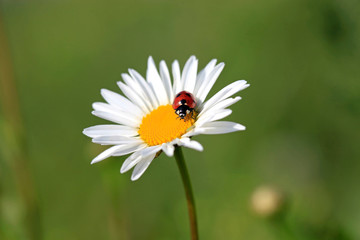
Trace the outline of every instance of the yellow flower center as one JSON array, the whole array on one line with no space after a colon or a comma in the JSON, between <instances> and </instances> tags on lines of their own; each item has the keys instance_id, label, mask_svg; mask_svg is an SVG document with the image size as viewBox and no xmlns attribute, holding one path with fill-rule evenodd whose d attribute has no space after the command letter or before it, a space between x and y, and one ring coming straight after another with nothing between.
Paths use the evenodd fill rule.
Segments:
<instances>
[{"instance_id":1,"label":"yellow flower center","mask_svg":"<svg viewBox=\"0 0 360 240\"><path fill-rule=\"evenodd\" d=\"M193 113L193 118L190 113L184 119L180 119L171 105L163 105L154 110L143 118L138 132L140 136L149 146L153 146L168 142L180 137L187 132L187 131L195 122L194 118L196 113Z\"/></svg>"}]
</instances>

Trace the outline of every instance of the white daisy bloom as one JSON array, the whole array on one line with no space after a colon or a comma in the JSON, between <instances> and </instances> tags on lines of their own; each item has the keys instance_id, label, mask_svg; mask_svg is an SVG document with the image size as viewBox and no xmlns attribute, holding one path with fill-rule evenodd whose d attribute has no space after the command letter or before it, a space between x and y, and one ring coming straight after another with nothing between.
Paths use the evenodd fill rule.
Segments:
<instances>
[{"instance_id":1,"label":"white daisy bloom","mask_svg":"<svg viewBox=\"0 0 360 240\"><path fill-rule=\"evenodd\" d=\"M123 82L119 81L118 85L125 96L105 89L101 89L101 94L107 103L94 102L93 106L94 110L91 114L115 123L116 124L99 125L87 128L82 133L92 138L92 142L104 145L113 145L93 159L91 164L101 161L111 156L120 156L131 154L124 162L120 170L121 174L135 167L130 180L137 180L145 171L156 156L162 151L168 156L173 156L175 146L182 146L202 151L203 147L200 143L191 139L192 136L203 134L222 134L236 131L245 130L244 126L237 123L226 121L218 121L233 113L228 107L241 99L239 96L231 97L236 93L250 86L245 80L238 80L225 87L207 100L207 96L224 67L224 63L216 64L216 59L210 61L204 69L197 73L198 61L195 56L191 56L186 63L181 73L177 59L172 63L172 79L165 61L161 61L159 71L157 70L153 58L149 56L146 77L146 79L133 69L129 69L129 73L122 74ZM186 91L192 93L196 101L196 106L191 114L189 114L183 119L178 116L172 106L175 96L182 91Z\"/></svg>"}]
</instances>

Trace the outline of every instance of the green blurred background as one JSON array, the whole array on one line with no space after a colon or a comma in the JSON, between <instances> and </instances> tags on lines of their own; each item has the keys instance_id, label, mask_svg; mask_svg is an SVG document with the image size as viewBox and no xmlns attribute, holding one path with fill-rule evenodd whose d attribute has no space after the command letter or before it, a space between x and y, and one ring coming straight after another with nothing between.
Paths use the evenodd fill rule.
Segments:
<instances>
[{"instance_id":1,"label":"green blurred background","mask_svg":"<svg viewBox=\"0 0 360 240\"><path fill-rule=\"evenodd\" d=\"M82 133L83 128L106 122L91 115L91 102L102 101L99 89L104 88L120 92L116 85L121 73L132 67L145 76L147 57L151 54L157 63L164 58L169 66L174 59L178 59L182 67L190 55L196 55L202 68L214 57L227 64L211 94L237 79L247 79L252 86L239 94L244 98L232 107L233 113L228 119L242 123L247 127L247 131L222 135L195 137L205 147L203 152L184 150L195 192L201 239L248 239L252 240L293 239L360 239L360 2L356 0L300 0L182 1L148 0L119 1L111 0L0 0L0 74L1 80L0 151L0 239L62 239L149 239L160 240L189 238L188 218L182 183L174 159L162 155L154 161L139 181L130 182L130 172L122 175L118 172L125 157L111 158L95 165L90 165L90 160L105 148L93 144ZM251 196L258 187L269 185L283 192L286 199L286 205L280 214L271 218L260 217L251 207Z\"/></svg>"}]
</instances>

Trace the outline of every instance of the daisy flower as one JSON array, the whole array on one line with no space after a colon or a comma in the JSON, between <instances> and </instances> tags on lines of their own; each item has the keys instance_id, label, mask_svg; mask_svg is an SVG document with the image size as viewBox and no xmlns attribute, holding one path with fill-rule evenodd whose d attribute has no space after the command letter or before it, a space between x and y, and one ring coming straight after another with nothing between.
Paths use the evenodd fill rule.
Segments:
<instances>
[{"instance_id":1,"label":"daisy flower","mask_svg":"<svg viewBox=\"0 0 360 240\"><path fill-rule=\"evenodd\" d=\"M101 90L101 94L107 103L95 102L93 106L94 110L92 114L116 124L99 125L87 128L82 133L92 138L92 142L104 145L113 145L93 159L91 163L96 163L112 156L121 156L131 154L124 162L120 170L121 174L135 167L132 173L131 180L137 180L145 171L153 160L162 152L172 157L176 146L182 146L202 151L204 147L198 142L191 139L194 135L205 134L222 134L246 129L244 126L237 123L226 121L218 121L233 113L228 107L240 100L239 96L231 97L236 93L250 86L245 80L238 80L223 88L212 97L207 99L209 93L224 67L224 63L217 63L216 59L211 61L198 73L198 60L193 55L187 61L182 71L177 60L172 63L172 76L165 62L161 60L158 72L152 56L148 58L146 79L133 69L129 69L129 73L122 74L123 81L116 82L124 95L104 89ZM193 94L196 104L192 114L188 114L184 119L179 118L172 106L176 95L182 91L186 91Z\"/></svg>"}]
</instances>

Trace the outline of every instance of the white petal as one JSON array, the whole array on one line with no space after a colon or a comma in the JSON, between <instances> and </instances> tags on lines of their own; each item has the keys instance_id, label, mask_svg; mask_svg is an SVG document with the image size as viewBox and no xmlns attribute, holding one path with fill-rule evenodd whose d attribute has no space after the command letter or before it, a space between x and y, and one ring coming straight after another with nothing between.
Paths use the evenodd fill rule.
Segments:
<instances>
[{"instance_id":1,"label":"white petal","mask_svg":"<svg viewBox=\"0 0 360 240\"><path fill-rule=\"evenodd\" d=\"M242 90L248 87L250 85L244 80L240 80L235 82L234 82L225 87L218 92L212 97L207 101L204 103L203 108L204 109L210 108L210 107L219 102L225 99Z\"/></svg>"},{"instance_id":2,"label":"white petal","mask_svg":"<svg viewBox=\"0 0 360 240\"><path fill-rule=\"evenodd\" d=\"M154 153L156 153L161 150L161 145L158 145L154 146L148 147L141 152L142 157L145 157Z\"/></svg>"},{"instance_id":3,"label":"white petal","mask_svg":"<svg viewBox=\"0 0 360 240\"><path fill-rule=\"evenodd\" d=\"M125 136L129 137L138 135L138 129L132 127L119 125L97 125L84 129L83 132L86 136L93 137L91 138L102 136Z\"/></svg>"},{"instance_id":4,"label":"white petal","mask_svg":"<svg viewBox=\"0 0 360 240\"><path fill-rule=\"evenodd\" d=\"M146 89L142 87L140 83L136 80L132 78L129 74L125 73L121 74L121 75L124 81L130 89L140 97L143 101L150 109L155 108L158 106L157 102L154 102L155 99L151 98L146 91Z\"/></svg>"},{"instance_id":5,"label":"white petal","mask_svg":"<svg viewBox=\"0 0 360 240\"><path fill-rule=\"evenodd\" d=\"M91 164L93 164L103 160L111 156L112 156L112 154L116 151L122 147L120 146L113 146L109 148L101 153L96 157L92 160Z\"/></svg>"},{"instance_id":6,"label":"white petal","mask_svg":"<svg viewBox=\"0 0 360 240\"><path fill-rule=\"evenodd\" d=\"M188 138L182 138L179 140L180 144L178 145L182 146L186 146L185 147L191 148L198 151L203 151L203 147L202 146L199 142L192 140L191 140Z\"/></svg>"},{"instance_id":7,"label":"white petal","mask_svg":"<svg viewBox=\"0 0 360 240\"><path fill-rule=\"evenodd\" d=\"M134 121L131 119L127 118L127 116L113 113L106 112L100 111L92 111L92 114L96 116L107 120L110 121L128 126L133 127L138 127L140 123L138 121Z\"/></svg>"},{"instance_id":8,"label":"white petal","mask_svg":"<svg viewBox=\"0 0 360 240\"><path fill-rule=\"evenodd\" d=\"M156 154L152 154L142 159L135 167L132 174L131 179L133 181L134 181L140 178L142 174L143 174L150 164L154 158Z\"/></svg>"},{"instance_id":9,"label":"white petal","mask_svg":"<svg viewBox=\"0 0 360 240\"><path fill-rule=\"evenodd\" d=\"M93 107L95 111L106 112L120 117L118 118L124 118L132 122L139 124L141 123L142 116L137 116L133 114L130 109L123 111L118 108L115 106L105 103L100 102L96 102L92 104Z\"/></svg>"},{"instance_id":10,"label":"white petal","mask_svg":"<svg viewBox=\"0 0 360 240\"><path fill-rule=\"evenodd\" d=\"M129 87L138 94L143 96L145 95L142 90L138 82L132 78L129 74L125 73L122 73L121 76L123 79L126 85Z\"/></svg>"},{"instance_id":11,"label":"white petal","mask_svg":"<svg viewBox=\"0 0 360 240\"><path fill-rule=\"evenodd\" d=\"M194 135L194 132L195 128L192 129L186 133L181 136L183 137L189 137ZM197 135L196 133L195 135Z\"/></svg>"},{"instance_id":12,"label":"white petal","mask_svg":"<svg viewBox=\"0 0 360 240\"><path fill-rule=\"evenodd\" d=\"M123 96L119 94L106 89L101 89L101 94L106 101L110 104L117 107L123 111L129 111L129 110L133 113L138 116L140 116L144 115L143 111L141 109L126 98Z\"/></svg>"},{"instance_id":13,"label":"white petal","mask_svg":"<svg viewBox=\"0 0 360 240\"><path fill-rule=\"evenodd\" d=\"M217 79L223 69L225 65L224 63L219 63L213 70L205 80L204 78L204 80L198 91L197 96L200 101L200 102L204 102L209 92L213 86Z\"/></svg>"},{"instance_id":14,"label":"white petal","mask_svg":"<svg viewBox=\"0 0 360 240\"><path fill-rule=\"evenodd\" d=\"M196 97L199 90L200 86L202 86L203 81L207 78L210 72L212 72L216 64L217 60L215 59L214 59L210 61L205 68L201 70L197 76L197 79L195 87L193 93Z\"/></svg>"},{"instance_id":15,"label":"white petal","mask_svg":"<svg viewBox=\"0 0 360 240\"><path fill-rule=\"evenodd\" d=\"M220 134L229 133L231 132L245 130L245 126L242 125L237 123L224 121L216 121L218 122L214 122L206 123L199 128L200 129L203 131L202 134Z\"/></svg>"},{"instance_id":16,"label":"white petal","mask_svg":"<svg viewBox=\"0 0 360 240\"><path fill-rule=\"evenodd\" d=\"M182 81L184 85L183 90L193 93L196 82L197 73L198 61L195 57L196 56L191 56L188 60L185 65L182 73L181 80Z\"/></svg>"},{"instance_id":17,"label":"white petal","mask_svg":"<svg viewBox=\"0 0 360 240\"><path fill-rule=\"evenodd\" d=\"M105 103L99 102L94 102L92 105L93 109L97 111L110 112L114 112L115 110L114 106L113 105L111 109L111 105Z\"/></svg>"},{"instance_id":18,"label":"white petal","mask_svg":"<svg viewBox=\"0 0 360 240\"><path fill-rule=\"evenodd\" d=\"M125 73L124 73L120 75L122 76L122 77L127 86L131 89L134 94L139 96L139 97L145 104L150 109L156 108L157 107L157 103L152 101L153 100L147 93L145 88L143 88L141 84L136 80L132 78L129 74Z\"/></svg>"},{"instance_id":19,"label":"white petal","mask_svg":"<svg viewBox=\"0 0 360 240\"><path fill-rule=\"evenodd\" d=\"M149 113L152 109L147 102L146 104L145 101L135 92L129 87L123 83L119 81L120 82L117 82L118 85L124 94L135 104L142 109L145 114Z\"/></svg>"},{"instance_id":20,"label":"white petal","mask_svg":"<svg viewBox=\"0 0 360 240\"><path fill-rule=\"evenodd\" d=\"M126 159L122 165L120 172L122 173L126 172L136 165L142 158L139 152L135 152Z\"/></svg>"},{"instance_id":21,"label":"white petal","mask_svg":"<svg viewBox=\"0 0 360 240\"><path fill-rule=\"evenodd\" d=\"M114 145L125 144L129 144L134 143L132 144L139 143L139 144L144 142L139 138L134 137L116 136L100 136L102 137L97 137L93 138L92 142L104 145Z\"/></svg>"},{"instance_id":22,"label":"white petal","mask_svg":"<svg viewBox=\"0 0 360 240\"><path fill-rule=\"evenodd\" d=\"M196 122L196 126L199 127L208 122L211 122L219 120L224 118L228 116L232 113L232 110L228 109L223 109L221 110L220 110L213 112L208 111L207 114L202 115Z\"/></svg>"},{"instance_id":23,"label":"white petal","mask_svg":"<svg viewBox=\"0 0 360 240\"><path fill-rule=\"evenodd\" d=\"M162 145L162 149L165 154L170 157L172 157L174 153L175 148L173 144L171 143L163 143Z\"/></svg>"},{"instance_id":24,"label":"white petal","mask_svg":"<svg viewBox=\"0 0 360 240\"><path fill-rule=\"evenodd\" d=\"M202 132L206 131L198 127L195 127L194 129L188 132L181 137L189 137L199 135L204 133Z\"/></svg>"},{"instance_id":25,"label":"white petal","mask_svg":"<svg viewBox=\"0 0 360 240\"><path fill-rule=\"evenodd\" d=\"M183 89L183 85L181 81L181 76L179 62L176 60L175 60L172 65L172 71L174 84L173 85L173 91L174 95L178 93Z\"/></svg>"},{"instance_id":26,"label":"white petal","mask_svg":"<svg viewBox=\"0 0 360 240\"><path fill-rule=\"evenodd\" d=\"M130 153L139 151L147 147L147 145L143 143L142 143L137 142L133 144L129 144L123 145L124 147L116 151L111 155L113 156L121 156L126 155Z\"/></svg>"},{"instance_id":27,"label":"white petal","mask_svg":"<svg viewBox=\"0 0 360 240\"><path fill-rule=\"evenodd\" d=\"M203 115L209 112L213 112L217 111L221 109L224 109L230 106L240 100L241 100L241 97L238 96L234 98L229 98L216 103L212 106L205 108L203 108L197 117L198 119ZM207 106L209 106L208 104Z\"/></svg>"},{"instance_id":28,"label":"white petal","mask_svg":"<svg viewBox=\"0 0 360 240\"><path fill-rule=\"evenodd\" d=\"M210 121L216 121L224 118L228 116L232 113L232 110L230 109L224 109L217 112L217 113L213 115L211 119L208 120Z\"/></svg>"},{"instance_id":29,"label":"white petal","mask_svg":"<svg viewBox=\"0 0 360 240\"><path fill-rule=\"evenodd\" d=\"M165 61L162 60L160 63L160 72L161 78L165 87L168 99L169 104L170 103L172 102L174 98L174 94L172 88L170 76L170 74L166 64Z\"/></svg>"},{"instance_id":30,"label":"white petal","mask_svg":"<svg viewBox=\"0 0 360 240\"><path fill-rule=\"evenodd\" d=\"M138 82L139 86L139 88L141 88L147 99L151 102L154 109L156 109L159 105L159 103L156 97L155 98L155 93L154 93L152 88L149 84L139 73L132 69L129 69L129 72L132 77Z\"/></svg>"},{"instance_id":31,"label":"white petal","mask_svg":"<svg viewBox=\"0 0 360 240\"><path fill-rule=\"evenodd\" d=\"M168 104L167 94L160 76L156 68L153 58L150 56L148 59L147 76L147 80L152 87L154 91L155 93L156 91L156 96L159 101L160 106L161 105L165 105Z\"/></svg>"},{"instance_id":32,"label":"white petal","mask_svg":"<svg viewBox=\"0 0 360 240\"><path fill-rule=\"evenodd\" d=\"M142 161L142 159L146 158L151 155L155 154L162 148L158 146L153 146L151 147L147 147L141 150L137 151L125 160L121 169L121 173L123 173L127 171L137 164L138 162ZM150 148L152 150L147 150Z\"/></svg>"}]
</instances>

